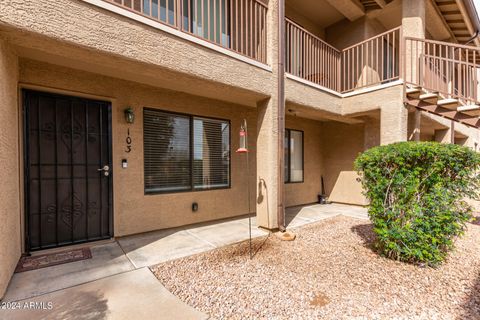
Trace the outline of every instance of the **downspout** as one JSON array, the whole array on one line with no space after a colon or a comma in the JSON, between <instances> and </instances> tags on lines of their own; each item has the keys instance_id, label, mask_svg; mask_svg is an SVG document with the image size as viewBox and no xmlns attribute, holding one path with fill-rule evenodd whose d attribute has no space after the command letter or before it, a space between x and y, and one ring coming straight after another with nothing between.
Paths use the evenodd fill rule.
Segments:
<instances>
[{"instance_id":1,"label":"downspout","mask_svg":"<svg viewBox=\"0 0 480 320\"><path fill-rule=\"evenodd\" d=\"M469 21L466 21L467 27L468 28L469 27L469 31L473 33L472 38L466 43L468 44L472 42L473 40L478 45L480 44L478 40L477 39L480 28L480 21L474 2L471 0L467 0L463 1L457 1L457 5L459 6L461 12L464 13L466 12L467 17L468 15Z\"/></svg>"},{"instance_id":2,"label":"downspout","mask_svg":"<svg viewBox=\"0 0 480 320\"><path fill-rule=\"evenodd\" d=\"M285 218L284 195L284 150L285 128L285 0L278 0L278 70L277 68L278 76L278 96L277 94L278 108L277 122L278 130L278 172L277 217L279 231L284 232L285 230Z\"/></svg>"}]
</instances>

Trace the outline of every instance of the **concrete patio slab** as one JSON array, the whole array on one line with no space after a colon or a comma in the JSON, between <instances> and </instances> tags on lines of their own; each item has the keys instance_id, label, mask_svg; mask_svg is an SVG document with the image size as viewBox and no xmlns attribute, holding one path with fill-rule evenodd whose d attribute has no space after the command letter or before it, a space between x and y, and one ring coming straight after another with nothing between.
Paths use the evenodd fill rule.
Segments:
<instances>
[{"instance_id":1,"label":"concrete patio slab","mask_svg":"<svg viewBox=\"0 0 480 320\"><path fill-rule=\"evenodd\" d=\"M113 319L117 320L144 319L207 319L206 315L185 304L175 296L169 292L147 268L136 270L116 275L92 282L44 295L31 299L20 301L20 306L33 301L39 307L43 305L44 309L0 310L0 319L16 319L20 320L41 319L70 320Z\"/></svg>"},{"instance_id":2,"label":"concrete patio slab","mask_svg":"<svg viewBox=\"0 0 480 320\"><path fill-rule=\"evenodd\" d=\"M154 265L163 262L195 254L214 249L214 245L206 241L202 241L185 230L178 229L166 230L122 238L118 239L119 244L123 249L127 256L136 268Z\"/></svg>"},{"instance_id":3,"label":"concrete patio slab","mask_svg":"<svg viewBox=\"0 0 480 320\"><path fill-rule=\"evenodd\" d=\"M234 220L235 221L227 221L222 223L214 224L196 228L189 229L186 231L201 240L206 241L216 247L221 247L226 245L244 241L249 239L249 228L247 224ZM268 235L268 232L257 228L256 226L252 225L252 237L256 237Z\"/></svg>"},{"instance_id":4,"label":"concrete patio slab","mask_svg":"<svg viewBox=\"0 0 480 320\"><path fill-rule=\"evenodd\" d=\"M367 208L359 206L346 205L340 204L328 204L324 205L318 204L313 204L311 205L292 207L286 209L286 220L288 228L295 228L318 221L336 216L341 215L362 219L368 219L368 215Z\"/></svg>"},{"instance_id":5,"label":"concrete patio slab","mask_svg":"<svg viewBox=\"0 0 480 320\"><path fill-rule=\"evenodd\" d=\"M3 301L11 301L22 300L95 280L134 269L134 267L127 258L121 248L115 241L111 243L95 246L91 248L92 258L88 259L35 270L14 274L4 297Z\"/></svg>"}]
</instances>

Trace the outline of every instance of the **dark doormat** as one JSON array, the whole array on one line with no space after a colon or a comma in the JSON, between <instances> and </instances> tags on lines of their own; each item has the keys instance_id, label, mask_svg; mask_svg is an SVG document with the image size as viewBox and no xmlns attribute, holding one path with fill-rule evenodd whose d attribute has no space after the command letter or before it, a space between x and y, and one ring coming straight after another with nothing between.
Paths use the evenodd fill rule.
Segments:
<instances>
[{"instance_id":1,"label":"dark doormat","mask_svg":"<svg viewBox=\"0 0 480 320\"><path fill-rule=\"evenodd\" d=\"M15 273L18 273L42 268L73 262L92 258L91 252L89 248L80 248L42 255L29 256L21 258L15 270Z\"/></svg>"}]
</instances>

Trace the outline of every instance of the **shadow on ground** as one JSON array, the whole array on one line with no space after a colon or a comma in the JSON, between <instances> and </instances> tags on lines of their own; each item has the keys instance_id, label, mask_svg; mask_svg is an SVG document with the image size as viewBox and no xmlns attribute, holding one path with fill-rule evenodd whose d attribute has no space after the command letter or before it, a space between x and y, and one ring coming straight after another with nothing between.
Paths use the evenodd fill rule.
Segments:
<instances>
[{"instance_id":1,"label":"shadow on ground","mask_svg":"<svg viewBox=\"0 0 480 320\"><path fill-rule=\"evenodd\" d=\"M362 240L363 244L365 247L370 249L376 253L376 251L374 247L375 239L376 241L376 236L373 230L373 226L371 223L367 224L356 225L351 228L351 231L358 235Z\"/></svg>"},{"instance_id":2,"label":"shadow on ground","mask_svg":"<svg viewBox=\"0 0 480 320\"><path fill-rule=\"evenodd\" d=\"M291 207L286 209L285 212L285 225L287 228L289 227L291 223L300 212L302 210L303 206L297 206L295 207Z\"/></svg>"},{"instance_id":3,"label":"shadow on ground","mask_svg":"<svg viewBox=\"0 0 480 320\"><path fill-rule=\"evenodd\" d=\"M102 293L96 292L80 292L69 296L62 304L53 305L52 313L49 315L49 319L61 320L64 319L87 320L102 319L106 318L108 311L107 299L103 295Z\"/></svg>"},{"instance_id":4,"label":"shadow on ground","mask_svg":"<svg viewBox=\"0 0 480 320\"><path fill-rule=\"evenodd\" d=\"M471 222L472 224L476 225L480 225L480 216L474 216Z\"/></svg>"},{"instance_id":5,"label":"shadow on ground","mask_svg":"<svg viewBox=\"0 0 480 320\"><path fill-rule=\"evenodd\" d=\"M462 306L463 310L462 314L457 318L458 320L471 319L480 319L480 271L479 271L474 285L471 289L467 297Z\"/></svg>"},{"instance_id":6,"label":"shadow on ground","mask_svg":"<svg viewBox=\"0 0 480 320\"><path fill-rule=\"evenodd\" d=\"M6 318L3 318L0 310L0 319L14 319L23 320L38 319L61 320L87 320L106 319L109 313L108 306L108 299L100 291L83 291L68 294L56 295L55 298L49 297L31 299L20 301L22 308L17 310L10 310L5 314Z\"/></svg>"}]
</instances>

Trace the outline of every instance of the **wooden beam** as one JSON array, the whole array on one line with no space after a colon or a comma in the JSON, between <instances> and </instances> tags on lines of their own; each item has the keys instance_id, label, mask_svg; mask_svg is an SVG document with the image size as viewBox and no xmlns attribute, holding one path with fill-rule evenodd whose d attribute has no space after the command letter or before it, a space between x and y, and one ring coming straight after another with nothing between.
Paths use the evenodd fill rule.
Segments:
<instances>
[{"instance_id":1,"label":"wooden beam","mask_svg":"<svg viewBox=\"0 0 480 320\"><path fill-rule=\"evenodd\" d=\"M451 1L437 2L437 5L440 6L456 5L456 1L453 0Z\"/></svg>"},{"instance_id":2,"label":"wooden beam","mask_svg":"<svg viewBox=\"0 0 480 320\"><path fill-rule=\"evenodd\" d=\"M433 104L426 101L422 101L421 99L409 99L408 104L421 110L452 120L474 127L479 128L480 126L480 118L477 116L471 116L467 114L460 112L456 110L450 110L437 105L438 104Z\"/></svg>"},{"instance_id":3,"label":"wooden beam","mask_svg":"<svg viewBox=\"0 0 480 320\"><path fill-rule=\"evenodd\" d=\"M379 6L382 8L384 8L387 4L385 0L374 0L377 4Z\"/></svg>"},{"instance_id":4,"label":"wooden beam","mask_svg":"<svg viewBox=\"0 0 480 320\"><path fill-rule=\"evenodd\" d=\"M364 7L359 0L325 0L341 13L348 19L351 21L353 21L365 15L365 9Z\"/></svg>"}]
</instances>

